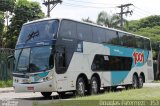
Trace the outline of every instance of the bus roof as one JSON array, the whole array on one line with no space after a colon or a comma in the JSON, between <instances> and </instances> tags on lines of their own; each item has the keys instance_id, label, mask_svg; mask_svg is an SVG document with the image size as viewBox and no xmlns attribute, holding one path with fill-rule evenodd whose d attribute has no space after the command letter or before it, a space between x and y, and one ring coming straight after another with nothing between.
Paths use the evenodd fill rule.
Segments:
<instances>
[{"instance_id":1,"label":"bus roof","mask_svg":"<svg viewBox=\"0 0 160 106\"><path fill-rule=\"evenodd\" d=\"M151 40L150 39L150 38L139 35L131 33L124 31L112 28L110 28L103 26L92 23L84 22L71 19L63 18L42 18L44 19L40 19L28 22L23 24L24 25L31 24L32 23L44 21L56 19L61 21L62 20L68 20L76 22L85 24L98 27L111 30L114 31L120 32L128 34L135 36L141 37L147 39Z\"/></svg>"}]
</instances>

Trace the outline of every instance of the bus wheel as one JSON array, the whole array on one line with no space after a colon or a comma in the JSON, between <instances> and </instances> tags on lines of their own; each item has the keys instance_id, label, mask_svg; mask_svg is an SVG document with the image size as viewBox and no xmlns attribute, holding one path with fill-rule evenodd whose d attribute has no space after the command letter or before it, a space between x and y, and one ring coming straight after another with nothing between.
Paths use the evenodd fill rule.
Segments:
<instances>
[{"instance_id":1,"label":"bus wheel","mask_svg":"<svg viewBox=\"0 0 160 106\"><path fill-rule=\"evenodd\" d=\"M92 77L91 80L91 85L90 83L91 87L90 86L91 91L90 89L91 94L97 94L99 91L98 81L96 77Z\"/></svg>"},{"instance_id":2,"label":"bus wheel","mask_svg":"<svg viewBox=\"0 0 160 106\"><path fill-rule=\"evenodd\" d=\"M136 75L133 75L132 82L132 86L133 88L137 88L138 86L138 79Z\"/></svg>"},{"instance_id":3,"label":"bus wheel","mask_svg":"<svg viewBox=\"0 0 160 106\"><path fill-rule=\"evenodd\" d=\"M132 88L132 85L125 85L125 89L128 90Z\"/></svg>"},{"instance_id":4,"label":"bus wheel","mask_svg":"<svg viewBox=\"0 0 160 106\"><path fill-rule=\"evenodd\" d=\"M76 94L79 96L84 96L85 94L85 86L84 79L80 77L81 78L78 78L76 85Z\"/></svg>"},{"instance_id":5,"label":"bus wheel","mask_svg":"<svg viewBox=\"0 0 160 106\"><path fill-rule=\"evenodd\" d=\"M41 93L44 97L49 98L51 96L52 92L41 92Z\"/></svg>"},{"instance_id":6,"label":"bus wheel","mask_svg":"<svg viewBox=\"0 0 160 106\"><path fill-rule=\"evenodd\" d=\"M56 92L58 93L60 98L64 98L65 96L65 92Z\"/></svg>"},{"instance_id":7,"label":"bus wheel","mask_svg":"<svg viewBox=\"0 0 160 106\"><path fill-rule=\"evenodd\" d=\"M138 84L138 88L142 88L143 86L143 79L141 75L139 78Z\"/></svg>"}]
</instances>

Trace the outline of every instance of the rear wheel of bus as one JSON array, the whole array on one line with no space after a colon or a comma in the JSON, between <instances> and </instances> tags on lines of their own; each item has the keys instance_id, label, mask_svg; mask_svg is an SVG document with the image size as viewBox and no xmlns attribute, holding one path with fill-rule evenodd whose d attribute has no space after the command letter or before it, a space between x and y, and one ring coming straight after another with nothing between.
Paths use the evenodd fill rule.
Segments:
<instances>
[{"instance_id":1,"label":"rear wheel of bus","mask_svg":"<svg viewBox=\"0 0 160 106\"><path fill-rule=\"evenodd\" d=\"M143 81L144 83L142 76L140 76L139 79L138 84L138 88L142 88L143 86Z\"/></svg>"},{"instance_id":2,"label":"rear wheel of bus","mask_svg":"<svg viewBox=\"0 0 160 106\"><path fill-rule=\"evenodd\" d=\"M138 88L138 76L135 74L134 73L132 80L132 87L134 88Z\"/></svg>"},{"instance_id":3,"label":"rear wheel of bus","mask_svg":"<svg viewBox=\"0 0 160 106\"><path fill-rule=\"evenodd\" d=\"M51 96L52 92L41 92L42 95L46 98L52 97Z\"/></svg>"},{"instance_id":4,"label":"rear wheel of bus","mask_svg":"<svg viewBox=\"0 0 160 106\"><path fill-rule=\"evenodd\" d=\"M90 90L90 94L98 94L99 90L100 90L99 85L98 79L94 76L91 78Z\"/></svg>"}]
</instances>

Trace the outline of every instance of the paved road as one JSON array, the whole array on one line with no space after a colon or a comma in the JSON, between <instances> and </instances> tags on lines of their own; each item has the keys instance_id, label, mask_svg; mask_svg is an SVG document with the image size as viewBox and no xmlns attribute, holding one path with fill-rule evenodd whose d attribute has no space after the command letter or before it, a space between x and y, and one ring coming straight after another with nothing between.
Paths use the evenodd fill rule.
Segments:
<instances>
[{"instance_id":1,"label":"paved road","mask_svg":"<svg viewBox=\"0 0 160 106\"><path fill-rule=\"evenodd\" d=\"M52 93L52 94L51 98L47 98L47 99L43 97L40 93L22 93L8 92L8 93L6 92L4 93L0 93L0 106L10 106L8 105L4 105L5 103L12 104L12 103L16 105L12 105L15 106L32 106L32 103L37 103L44 104L57 101L60 100L59 95L58 97L57 93ZM68 99L74 96L70 94L69 94L64 98L62 99ZM15 104L19 103L18 104L18 105Z\"/></svg>"},{"instance_id":2,"label":"paved road","mask_svg":"<svg viewBox=\"0 0 160 106\"><path fill-rule=\"evenodd\" d=\"M14 102L15 106L23 106L21 105L23 102L24 106L26 105L27 106L27 105L30 106L32 105L32 102L31 97L34 101L34 98L38 98L42 96L38 93L32 94L34 93L19 93L9 92L7 93L0 93L0 100L2 100L0 104L0 106L4 106L3 105L5 106L5 103L10 104L10 102ZM15 104L19 103L18 104L18 105Z\"/></svg>"}]
</instances>

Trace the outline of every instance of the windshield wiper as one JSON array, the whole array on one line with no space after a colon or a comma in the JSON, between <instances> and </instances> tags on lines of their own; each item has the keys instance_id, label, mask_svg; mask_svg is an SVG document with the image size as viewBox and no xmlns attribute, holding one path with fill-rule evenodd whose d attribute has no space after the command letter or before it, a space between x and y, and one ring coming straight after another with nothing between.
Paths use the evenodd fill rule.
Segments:
<instances>
[{"instance_id":1,"label":"windshield wiper","mask_svg":"<svg viewBox=\"0 0 160 106\"><path fill-rule=\"evenodd\" d=\"M28 35L28 40L27 38L26 42L35 37L38 37L39 36L39 32L38 29L35 33L34 31Z\"/></svg>"}]
</instances>

